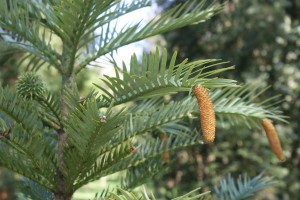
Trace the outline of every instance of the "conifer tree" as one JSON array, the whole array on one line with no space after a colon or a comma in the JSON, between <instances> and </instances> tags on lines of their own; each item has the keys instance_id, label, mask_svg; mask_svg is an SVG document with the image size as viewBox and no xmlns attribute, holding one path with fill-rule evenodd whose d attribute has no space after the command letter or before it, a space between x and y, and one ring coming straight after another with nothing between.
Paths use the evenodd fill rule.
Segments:
<instances>
[{"instance_id":1,"label":"conifer tree","mask_svg":"<svg viewBox=\"0 0 300 200\"><path fill-rule=\"evenodd\" d=\"M219 78L215 75L234 68L223 61L212 59L176 62L176 51L169 61L166 51L157 50L148 55L144 54L140 63L136 55L132 55L130 66L114 66L115 77L104 76L85 97L80 97L74 78L88 65L102 56L111 53L121 47L139 40L181 27L205 21L221 10L222 6L214 3L208 5L204 2L188 2L172 9L148 22L131 24L117 29L116 19L126 14L150 5L150 1L140 0L129 3L112 0L0 0L0 12L1 44L23 51L29 63L34 63L33 71L48 67L56 69L61 79L59 95L47 90L42 80L32 71L21 75L14 88L8 87L0 88L0 110L1 114L0 145L0 164L24 177L20 182L23 194L35 199L47 199L66 200L71 199L75 191L87 183L120 171L127 171L120 192L126 197L133 199L124 189L131 189L167 167L168 163L160 157L167 152L194 145L201 145L204 140L199 130L193 130L181 120L185 118L199 118L198 100L192 94L193 87L200 86L206 90L206 101L211 101L216 116L229 121L232 125L239 124L262 128L260 123L262 119L285 121L278 110L269 106L267 101L255 104L256 90L249 86L241 86L234 80ZM183 99L176 102L166 102L163 97L179 92L191 92ZM166 140L155 139L151 137L142 143L140 139L154 132L168 135ZM59 39L62 50L55 48L53 38ZM111 192L111 199L117 199L118 195ZM205 121L205 117L201 116L201 122Z\"/></svg>"}]
</instances>

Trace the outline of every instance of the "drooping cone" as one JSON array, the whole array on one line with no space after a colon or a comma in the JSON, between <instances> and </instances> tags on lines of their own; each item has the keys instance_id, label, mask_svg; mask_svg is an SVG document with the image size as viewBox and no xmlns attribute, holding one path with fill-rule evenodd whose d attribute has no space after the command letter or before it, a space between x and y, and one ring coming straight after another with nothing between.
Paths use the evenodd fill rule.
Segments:
<instances>
[{"instance_id":1,"label":"drooping cone","mask_svg":"<svg viewBox=\"0 0 300 200\"><path fill-rule=\"evenodd\" d=\"M213 104L211 100L208 92L204 87L200 85L197 85L193 88L193 92L197 100L200 112L200 118L201 128L204 138L205 142L210 143L214 142L215 136L215 124L216 122L215 117L215 113Z\"/></svg>"},{"instance_id":2,"label":"drooping cone","mask_svg":"<svg viewBox=\"0 0 300 200\"><path fill-rule=\"evenodd\" d=\"M276 156L279 160L284 161L285 159L284 155L283 154L281 144L278 136L274 126L271 121L267 119L263 119L262 122L261 122L266 133L269 143L270 146L272 150Z\"/></svg>"}]
</instances>

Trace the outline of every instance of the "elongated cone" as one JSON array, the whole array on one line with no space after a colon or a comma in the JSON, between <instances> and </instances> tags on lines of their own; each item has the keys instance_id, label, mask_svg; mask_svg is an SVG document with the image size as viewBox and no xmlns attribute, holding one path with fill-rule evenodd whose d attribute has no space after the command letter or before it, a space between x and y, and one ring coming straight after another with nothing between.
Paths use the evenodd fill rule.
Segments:
<instances>
[{"instance_id":1,"label":"elongated cone","mask_svg":"<svg viewBox=\"0 0 300 200\"><path fill-rule=\"evenodd\" d=\"M207 90L202 86L201 85L197 85L193 88L193 92L197 100L200 112L200 118L201 128L204 138L205 142L210 143L214 142L215 136L215 114L214 107Z\"/></svg>"},{"instance_id":2,"label":"elongated cone","mask_svg":"<svg viewBox=\"0 0 300 200\"><path fill-rule=\"evenodd\" d=\"M160 134L159 135L159 139L164 142L164 147L167 148L168 146L168 135L163 133L162 133ZM170 152L166 151L164 153L163 151L162 158L162 159L164 163L168 163L169 161L169 153Z\"/></svg>"},{"instance_id":3,"label":"elongated cone","mask_svg":"<svg viewBox=\"0 0 300 200\"><path fill-rule=\"evenodd\" d=\"M283 154L281 144L278 136L274 126L271 121L267 119L263 119L261 123L262 123L263 126L267 136L269 143L270 146L272 150L276 156L279 160L284 161L285 159L284 155Z\"/></svg>"},{"instance_id":4,"label":"elongated cone","mask_svg":"<svg viewBox=\"0 0 300 200\"><path fill-rule=\"evenodd\" d=\"M168 163L169 161L169 152L165 151L167 152L163 152L163 157L162 155L163 161L163 163Z\"/></svg>"}]
</instances>

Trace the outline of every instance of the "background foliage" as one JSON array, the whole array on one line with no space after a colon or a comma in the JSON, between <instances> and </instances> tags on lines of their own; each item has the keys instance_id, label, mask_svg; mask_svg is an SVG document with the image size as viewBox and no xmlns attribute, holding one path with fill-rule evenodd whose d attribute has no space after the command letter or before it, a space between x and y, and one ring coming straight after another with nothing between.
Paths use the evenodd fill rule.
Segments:
<instances>
[{"instance_id":1,"label":"background foliage","mask_svg":"<svg viewBox=\"0 0 300 200\"><path fill-rule=\"evenodd\" d=\"M261 199L299 199L300 183L299 185L300 175L299 171L300 165L300 153L299 149L300 137L300 124L298 123L300 115L300 84L300 1L294 0L264 1L260 0L250 1L231 1L225 3L224 11L205 23L200 25L187 27L164 34L165 43L169 51L180 50L179 57L183 58L187 57L193 60L201 58L218 58L230 61L236 66L236 70L225 73L227 77L235 77L241 81L271 85L269 90L260 98L265 99L273 93L279 93L284 101L279 106L289 118L289 124L277 126L287 160L282 163L278 162L267 147L267 141L261 131L242 128L235 128L219 127L216 145L209 145L201 146L185 151L177 151L177 160L171 172L164 176L156 179L154 186L160 185L163 189L156 192L169 195L178 191L185 191L191 183L202 186L215 184L223 176L228 172L237 173L246 172L253 175L263 171L274 176L279 181L273 190L263 194ZM159 5L165 9L183 2L179 0L170 1L160 0ZM225 1L219 0L219 4Z\"/></svg>"}]
</instances>

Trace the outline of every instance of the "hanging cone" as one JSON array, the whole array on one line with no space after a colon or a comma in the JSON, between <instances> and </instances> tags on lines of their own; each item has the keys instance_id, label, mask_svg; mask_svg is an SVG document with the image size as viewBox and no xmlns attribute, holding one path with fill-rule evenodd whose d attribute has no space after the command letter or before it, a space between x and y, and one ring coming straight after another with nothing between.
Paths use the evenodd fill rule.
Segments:
<instances>
[{"instance_id":1,"label":"hanging cone","mask_svg":"<svg viewBox=\"0 0 300 200\"><path fill-rule=\"evenodd\" d=\"M202 86L198 85L194 87L193 92L197 100L199 108L200 114L200 118L201 128L204 138L205 142L210 143L214 142L215 136L215 114L214 107L207 90Z\"/></svg>"},{"instance_id":2,"label":"hanging cone","mask_svg":"<svg viewBox=\"0 0 300 200\"><path fill-rule=\"evenodd\" d=\"M271 121L267 119L263 119L262 122L261 122L266 133L269 143L270 146L272 150L276 156L279 160L284 161L285 159L284 155L283 154L280 141L274 126Z\"/></svg>"}]
</instances>

